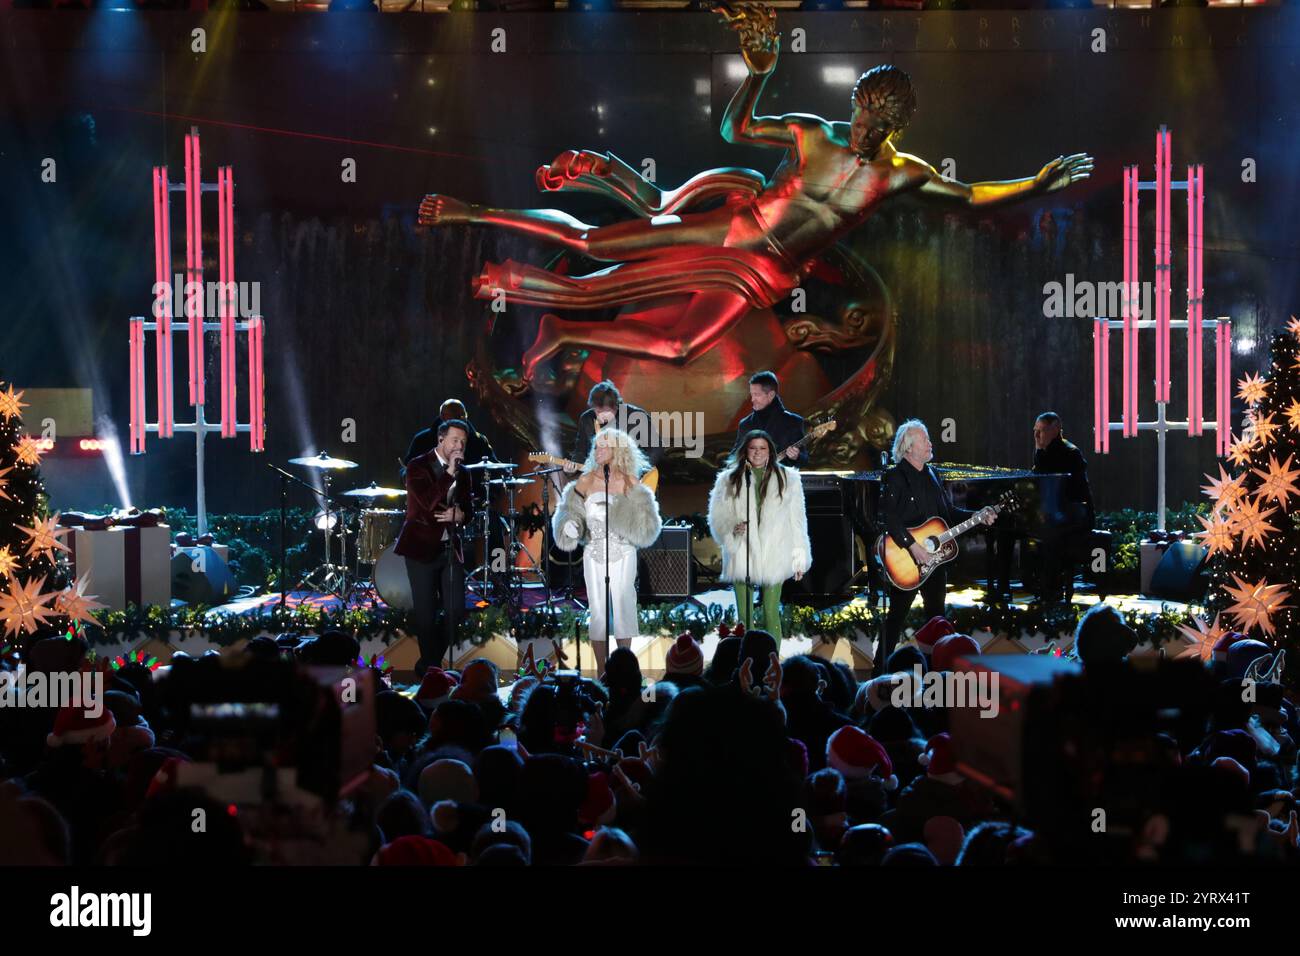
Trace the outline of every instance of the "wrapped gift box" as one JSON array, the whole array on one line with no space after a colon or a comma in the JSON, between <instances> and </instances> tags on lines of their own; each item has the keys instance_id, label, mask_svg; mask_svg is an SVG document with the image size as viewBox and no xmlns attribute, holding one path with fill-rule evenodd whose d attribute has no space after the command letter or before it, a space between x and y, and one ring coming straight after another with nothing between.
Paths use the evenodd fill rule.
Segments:
<instances>
[{"instance_id":1,"label":"wrapped gift box","mask_svg":"<svg viewBox=\"0 0 1300 956\"><path fill-rule=\"evenodd\" d=\"M87 576L86 593L96 595L101 603L115 610L124 610L128 604L171 606L171 530L166 524L152 527L114 527L93 532L78 528L68 535L75 577Z\"/></svg>"}]
</instances>

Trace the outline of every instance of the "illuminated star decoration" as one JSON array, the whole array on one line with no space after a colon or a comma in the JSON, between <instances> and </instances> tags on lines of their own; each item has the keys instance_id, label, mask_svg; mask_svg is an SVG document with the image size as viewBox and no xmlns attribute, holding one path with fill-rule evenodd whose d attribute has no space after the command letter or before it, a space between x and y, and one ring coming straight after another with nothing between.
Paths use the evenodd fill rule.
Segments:
<instances>
[{"instance_id":1,"label":"illuminated star decoration","mask_svg":"<svg viewBox=\"0 0 1300 956\"><path fill-rule=\"evenodd\" d=\"M1207 627L1204 619L1198 616L1193 619L1195 628L1179 624L1177 628L1191 643L1176 655L1176 659L1196 657L1205 663L1211 663L1215 645L1229 630L1220 625L1220 614L1216 613L1213 623Z\"/></svg>"},{"instance_id":2,"label":"illuminated star decoration","mask_svg":"<svg viewBox=\"0 0 1300 956\"><path fill-rule=\"evenodd\" d=\"M0 547L0 578L5 578L10 576L18 567L18 561L17 556L12 553L8 545Z\"/></svg>"},{"instance_id":3,"label":"illuminated star decoration","mask_svg":"<svg viewBox=\"0 0 1300 956\"><path fill-rule=\"evenodd\" d=\"M1253 469L1254 473L1264 479L1256 491L1257 498L1270 497L1279 503L1284 513L1287 511L1289 496L1300 495L1300 488L1295 483L1295 479L1300 476L1300 469L1291 469L1293 455L1288 455L1284 463L1279 464L1275 456L1270 454L1270 459L1267 471L1260 469Z\"/></svg>"},{"instance_id":4,"label":"illuminated star decoration","mask_svg":"<svg viewBox=\"0 0 1300 956\"><path fill-rule=\"evenodd\" d=\"M1261 446L1267 443L1273 437L1273 433L1279 429L1280 425L1273 420L1273 413L1261 416L1257 415L1252 416L1253 429L1256 442Z\"/></svg>"},{"instance_id":5,"label":"illuminated star decoration","mask_svg":"<svg viewBox=\"0 0 1300 956\"><path fill-rule=\"evenodd\" d=\"M19 526L19 530L30 539L27 548L27 557L34 558L47 553L52 560L55 549L70 553L70 548L62 542L61 537L67 534L69 529L57 526L58 514L36 523L32 528Z\"/></svg>"},{"instance_id":6,"label":"illuminated star decoration","mask_svg":"<svg viewBox=\"0 0 1300 956\"><path fill-rule=\"evenodd\" d=\"M1218 479L1214 478L1207 474L1204 476L1211 481L1209 485L1202 486L1201 490L1208 497L1215 501L1214 512L1230 510L1235 504L1246 492L1244 484L1247 475L1243 474L1231 479L1220 464Z\"/></svg>"},{"instance_id":7,"label":"illuminated star decoration","mask_svg":"<svg viewBox=\"0 0 1300 956\"><path fill-rule=\"evenodd\" d=\"M7 419L21 417L21 409L27 407L27 403L22 403L21 399L24 393L20 392L15 393L11 384L6 391L0 392L0 417Z\"/></svg>"},{"instance_id":8,"label":"illuminated star decoration","mask_svg":"<svg viewBox=\"0 0 1300 956\"><path fill-rule=\"evenodd\" d=\"M1273 614L1290 606L1283 603L1291 594L1281 585L1269 585L1262 578L1256 585L1249 585L1233 572L1231 574L1236 586L1224 585L1224 589L1236 602L1226 610L1236 621L1242 632L1258 627L1265 635L1274 635Z\"/></svg>"},{"instance_id":9,"label":"illuminated star decoration","mask_svg":"<svg viewBox=\"0 0 1300 956\"><path fill-rule=\"evenodd\" d=\"M69 586L56 594L53 605L55 612L69 617L69 624L75 628L78 622L83 622L97 626L100 622L93 616L92 612L107 607L95 599L97 595L86 595L87 578L83 575L76 580L75 584Z\"/></svg>"},{"instance_id":10,"label":"illuminated star decoration","mask_svg":"<svg viewBox=\"0 0 1300 956\"><path fill-rule=\"evenodd\" d=\"M1241 535L1243 550L1251 544L1263 545L1267 536L1276 533L1277 529L1266 520L1276 512L1276 506L1263 511L1258 497L1253 500L1247 497L1242 499L1230 520L1234 532Z\"/></svg>"},{"instance_id":11,"label":"illuminated star decoration","mask_svg":"<svg viewBox=\"0 0 1300 956\"><path fill-rule=\"evenodd\" d=\"M5 477L8 473L12 471L12 466L0 469L0 498L8 500L13 500L5 489L8 484L10 479Z\"/></svg>"},{"instance_id":12,"label":"illuminated star decoration","mask_svg":"<svg viewBox=\"0 0 1300 956\"><path fill-rule=\"evenodd\" d=\"M1294 430L1300 432L1300 400L1293 400L1291 404L1283 411L1287 418L1289 426Z\"/></svg>"},{"instance_id":13,"label":"illuminated star decoration","mask_svg":"<svg viewBox=\"0 0 1300 956\"><path fill-rule=\"evenodd\" d=\"M1300 339L1300 320L1293 316L1292 315L1286 329L1297 339Z\"/></svg>"},{"instance_id":14,"label":"illuminated star decoration","mask_svg":"<svg viewBox=\"0 0 1300 956\"><path fill-rule=\"evenodd\" d=\"M29 634L34 633L40 625L45 623L52 612L47 606L54 597L54 592L41 594L47 576L42 576L39 581L31 579L24 583L13 577L9 578L9 587L7 592L0 591L0 621L4 624L6 636L21 629Z\"/></svg>"},{"instance_id":15,"label":"illuminated star decoration","mask_svg":"<svg viewBox=\"0 0 1300 956\"><path fill-rule=\"evenodd\" d=\"M1195 534L1202 539L1203 546L1207 548L1207 558L1217 553L1231 553L1235 546L1236 522L1234 518L1225 516L1217 510L1212 512L1209 519L1196 514L1197 519L1202 523L1204 530Z\"/></svg>"},{"instance_id":16,"label":"illuminated star decoration","mask_svg":"<svg viewBox=\"0 0 1300 956\"><path fill-rule=\"evenodd\" d=\"M1249 463L1253 444L1253 439L1245 437L1241 437L1231 445L1228 457L1230 462L1235 465L1245 465Z\"/></svg>"},{"instance_id":17,"label":"illuminated star decoration","mask_svg":"<svg viewBox=\"0 0 1300 956\"><path fill-rule=\"evenodd\" d=\"M16 448L16 456L19 463L34 467L40 463L41 450L36 440L29 435L24 435L19 441Z\"/></svg>"},{"instance_id":18,"label":"illuminated star decoration","mask_svg":"<svg viewBox=\"0 0 1300 956\"><path fill-rule=\"evenodd\" d=\"M1239 381L1239 387L1238 396L1249 405L1254 405L1267 397L1268 383L1264 381L1258 373L1252 373Z\"/></svg>"}]
</instances>

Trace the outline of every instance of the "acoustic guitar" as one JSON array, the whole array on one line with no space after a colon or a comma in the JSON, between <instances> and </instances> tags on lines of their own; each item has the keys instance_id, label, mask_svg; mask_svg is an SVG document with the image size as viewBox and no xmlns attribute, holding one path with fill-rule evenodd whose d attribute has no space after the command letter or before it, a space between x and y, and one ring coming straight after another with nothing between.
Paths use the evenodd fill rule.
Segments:
<instances>
[{"instance_id":1,"label":"acoustic guitar","mask_svg":"<svg viewBox=\"0 0 1300 956\"><path fill-rule=\"evenodd\" d=\"M923 546L930 556L926 562L919 565L909 550L898 545L889 534L882 534L876 543L874 552L890 582L899 589L909 591L918 589L937 568L953 560L959 552L955 539L978 524L982 524L981 513L977 512L974 516L950 528L942 518L936 516L920 525L907 529L912 538ZM1008 490L991 509L995 514L1017 505L1014 493Z\"/></svg>"},{"instance_id":2,"label":"acoustic guitar","mask_svg":"<svg viewBox=\"0 0 1300 956\"><path fill-rule=\"evenodd\" d=\"M584 465L555 455L540 453L530 453L527 457L529 461L563 467L574 466L580 472ZM659 480L659 473L657 468L652 468L639 478L640 483L648 487L652 493L656 493Z\"/></svg>"}]
</instances>

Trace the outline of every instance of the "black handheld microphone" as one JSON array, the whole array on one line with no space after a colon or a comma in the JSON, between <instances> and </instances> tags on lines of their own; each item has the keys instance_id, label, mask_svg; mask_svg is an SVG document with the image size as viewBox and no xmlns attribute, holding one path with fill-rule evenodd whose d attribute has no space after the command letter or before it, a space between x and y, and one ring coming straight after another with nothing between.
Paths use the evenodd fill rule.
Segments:
<instances>
[{"instance_id":1,"label":"black handheld microphone","mask_svg":"<svg viewBox=\"0 0 1300 956\"><path fill-rule=\"evenodd\" d=\"M608 484L609 479L610 475L610 468L608 464L603 465L603 473L606 484Z\"/></svg>"}]
</instances>

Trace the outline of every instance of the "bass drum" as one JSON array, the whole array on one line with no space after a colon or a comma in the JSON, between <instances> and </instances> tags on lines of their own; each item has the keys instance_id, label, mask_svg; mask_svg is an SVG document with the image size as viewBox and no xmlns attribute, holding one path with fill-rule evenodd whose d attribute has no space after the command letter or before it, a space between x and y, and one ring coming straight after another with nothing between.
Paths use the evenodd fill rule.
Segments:
<instances>
[{"instance_id":1,"label":"bass drum","mask_svg":"<svg viewBox=\"0 0 1300 956\"><path fill-rule=\"evenodd\" d=\"M402 610L412 610L414 605L404 557L395 554L395 542L385 548L374 565L374 583L375 589L384 602L390 606Z\"/></svg>"}]
</instances>

